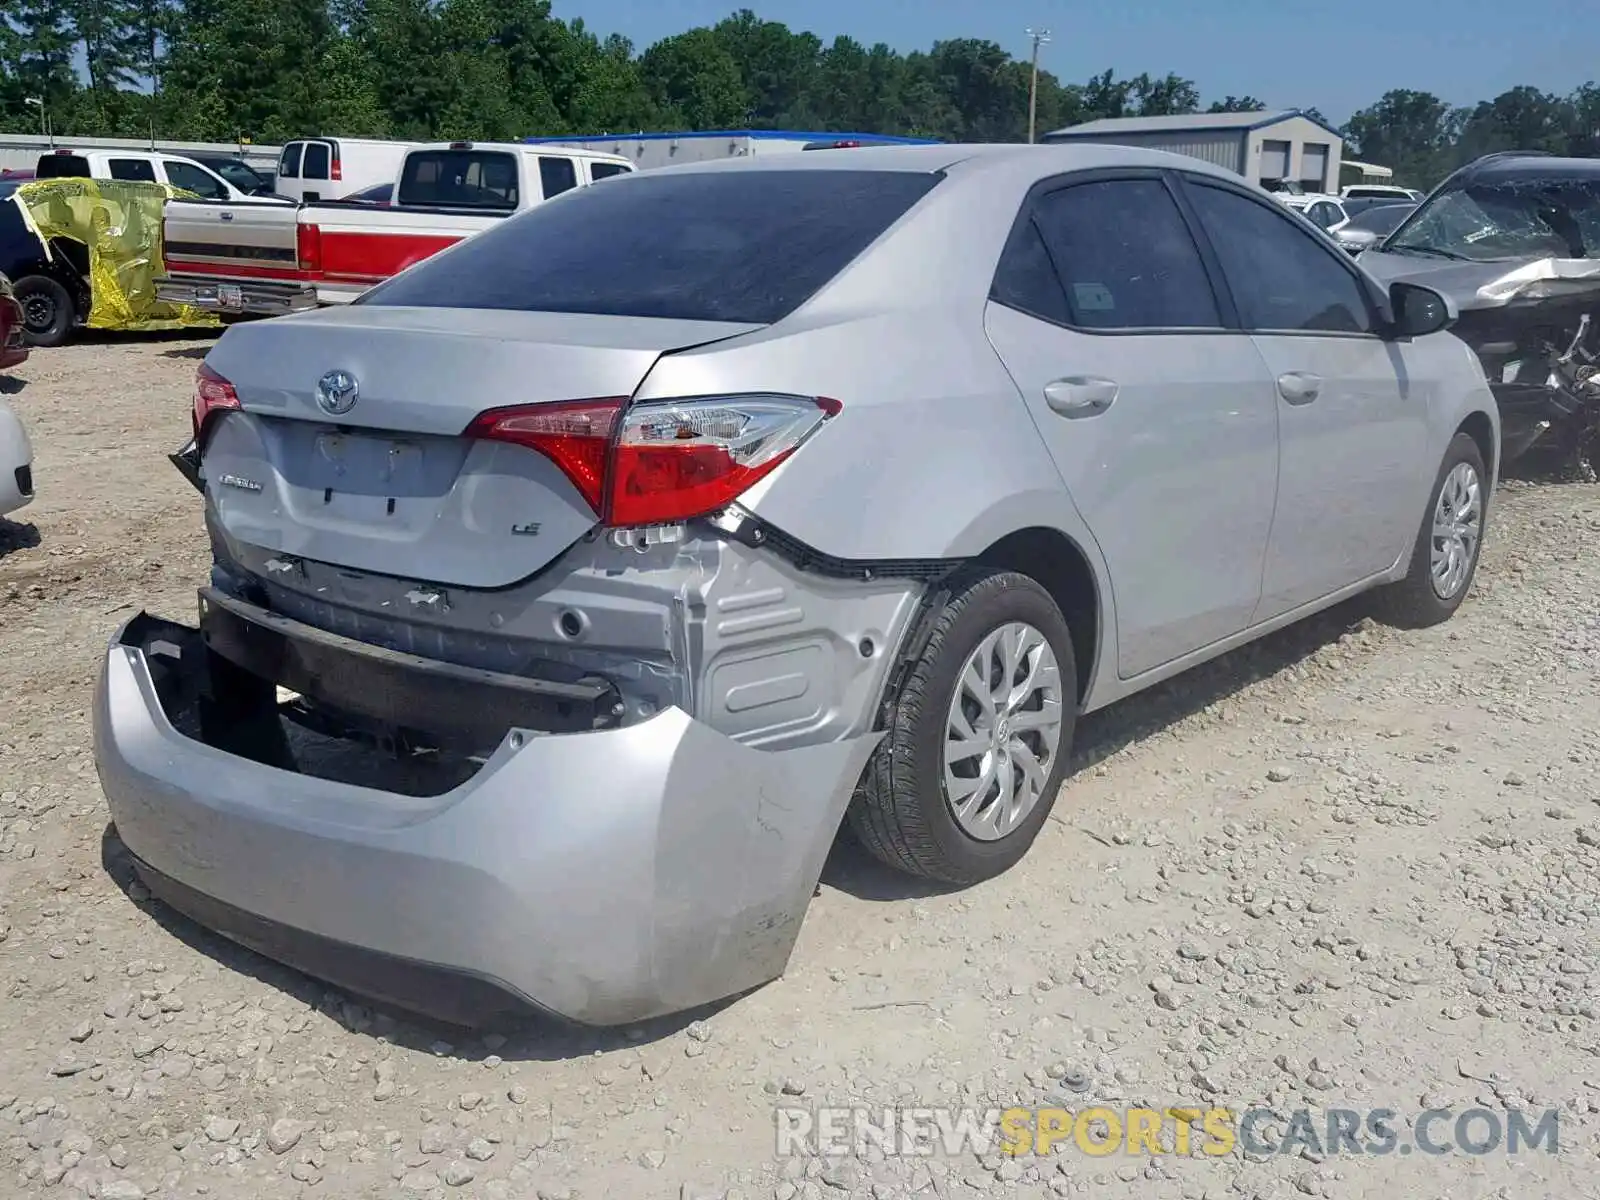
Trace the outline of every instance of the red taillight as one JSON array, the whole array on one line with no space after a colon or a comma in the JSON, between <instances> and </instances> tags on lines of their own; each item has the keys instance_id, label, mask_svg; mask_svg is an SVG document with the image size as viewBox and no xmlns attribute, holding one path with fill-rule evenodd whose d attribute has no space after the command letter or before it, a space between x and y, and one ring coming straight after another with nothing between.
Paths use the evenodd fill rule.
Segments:
<instances>
[{"instance_id":1,"label":"red taillight","mask_svg":"<svg viewBox=\"0 0 1600 1200\"><path fill-rule=\"evenodd\" d=\"M196 438L200 437L210 416L219 411L240 409L240 401L234 386L223 376L203 362L196 371L196 388L193 404L193 425Z\"/></svg>"},{"instance_id":2,"label":"red taillight","mask_svg":"<svg viewBox=\"0 0 1600 1200\"><path fill-rule=\"evenodd\" d=\"M711 513L723 508L776 467L842 406L833 400L781 395L745 395L647 403L628 407L625 399L613 398L570 403L494 409L481 414L468 426L464 436L511 442L539 451L559 466L598 515L609 525L624 526L672 523Z\"/></svg>"},{"instance_id":3,"label":"red taillight","mask_svg":"<svg viewBox=\"0 0 1600 1200\"><path fill-rule=\"evenodd\" d=\"M322 270L320 228L317 224L301 223L297 227L296 243L298 266L303 273L319 274Z\"/></svg>"},{"instance_id":4,"label":"red taillight","mask_svg":"<svg viewBox=\"0 0 1600 1200\"><path fill-rule=\"evenodd\" d=\"M330 170L330 176L333 181L342 181L342 171L339 145L335 143L330 146L331 159Z\"/></svg>"},{"instance_id":5,"label":"red taillight","mask_svg":"<svg viewBox=\"0 0 1600 1200\"><path fill-rule=\"evenodd\" d=\"M559 466L597 514L603 512L607 457L617 416L627 402L624 397L570 403L493 409L483 412L470 423L463 436L509 442L531 448L547 456Z\"/></svg>"}]
</instances>

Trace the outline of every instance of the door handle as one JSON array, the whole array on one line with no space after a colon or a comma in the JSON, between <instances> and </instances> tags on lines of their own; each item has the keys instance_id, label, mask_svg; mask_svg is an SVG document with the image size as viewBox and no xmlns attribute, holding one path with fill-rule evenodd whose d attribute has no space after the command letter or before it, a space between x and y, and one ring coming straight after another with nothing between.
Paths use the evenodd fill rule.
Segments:
<instances>
[{"instance_id":1,"label":"door handle","mask_svg":"<svg viewBox=\"0 0 1600 1200\"><path fill-rule=\"evenodd\" d=\"M1278 376L1277 385L1279 393L1286 402L1292 405L1302 405L1310 403L1318 397L1323 381L1320 376L1308 372L1292 371Z\"/></svg>"},{"instance_id":2,"label":"door handle","mask_svg":"<svg viewBox=\"0 0 1600 1200\"><path fill-rule=\"evenodd\" d=\"M1112 381L1098 377L1078 376L1055 380L1045 386L1044 393L1048 405L1053 412L1070 419L1098 415L1110 407L1117 395L1118 385Z\"/></svg>"}]
</instances>

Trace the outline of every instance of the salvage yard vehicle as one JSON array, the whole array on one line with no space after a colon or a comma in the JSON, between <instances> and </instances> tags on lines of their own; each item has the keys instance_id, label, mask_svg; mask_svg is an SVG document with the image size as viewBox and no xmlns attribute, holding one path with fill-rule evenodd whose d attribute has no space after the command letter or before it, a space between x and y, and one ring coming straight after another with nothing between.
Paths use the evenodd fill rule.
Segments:
<instances>
[{"instance_id":1,"label":"salvage yard vehicle","mask_svg":"<svg viewBox=\"0 0 1600 1200\"><path fill-rule=\"evenodd\" d=\"M23 312L23 336L30 345L49 347L59 345L67 339L91 307L87 246L65 239L48 248L35 229L30 228L24 208L12 198L25 179L0 181L0 271L10 279L13 293Z\"/></svg>"},{"instance_id":2,"label":"salvage yard vehicle","mask_svg":"<svg viewBox=\"0 0 1600 1200\"><path fill-rule=\"evenodd\" d=\"M11 274L15 297L24 312L24 335L31 346L54 347L65 342L79 325L102 330L161 330L216 325L216 317L190 308L163 304L154 293L155 264L159 262L163 207L175 191L168 185L137 181L60 177L0 184L0 268Z\"/></svg>"},{"instance_id":3,"label":"salvage yard vehicle","mask_svg":"<svg viewBox=\"0 0 1600 1200\"><path fill-rule=\"evenodd\" d=\"M1374 246L1397 228L1417 206L1410 203L1383 203L1364 210L1329 228L1328 232L1346 253L1357 254Z\"/></svg>"},{"instance_id":4,"label":"salvage yard vehicle","mask_svg":"<svg viewBox=\"0 0 1600 1200\"><path fill-rule=\"evenodd\" d=\"M25 427L9 405L0 399L0 518L30 504L34 497L34 483L32 475L32 449Z\"/></svg>"},{"instance_id":5,"label":"salvage yard vehicle","mask_svg":"<svg viewBox=\"0 0 1600 1200\"><path fill-rule=\"evenodd\" d=\"M402 158L391 204L377 204L351 198L285 206L172 203L165 216L166 274L155 283L161 299L231 315L269 316L351 301L371 286L518 212L613 174L633 173L632 165L618 156L568 147L458 142L412 148Z\"/></svg>"},{"instance_id":6,"label":"salvage yard vehicle","mask_svg":"<svg viewBox=\"0 0 1600 1200\"><path fill-rule=\"evenodd\" d=\"M19 365L29 357L29 350L25 336L25 317L21 304L17 301L10 279L0 271L0 370Z\"/></svg>"},{"instance_id":7,"label":"salvage yard vehicle","mask_svg":"<svg viewBox=\"0 0 1600 1200\"><path fill-rule=\"evenodd\" d=\"M62 148L41 155L36 166L36 178L82 178L163 184L192 193L201 198L228 203L286 205L292 203L286 198L239 186L219 170L186 156L160 152L119 150L107 151Z\"/></svg>"},{"instance_id":8,"label":"salvage yard vehicle","mask_svg":"<svg viewBox=\"0 0 1600 1200\"><path fill-rule=\"evenodd\" d=\"M1600 261L1600 160L1556 157L1539 153L1505 152L1482 157L1448 177L1410 217L1379 244L1360 255L1358 263L1381 280L1412 280L1445 293L1461 314L1454 331L1478 353L1497 400L1504 431L1503 459L1509 463L1536 449L1600 467Z\"/></svg>"},{"instance_id":9,"label":"salvage yard vehicle","mask_svg":"<svg viewBox=\"0 0 1600 1200\"><path fill-rule=\"evenodd\" d=\"M31 445L25 429L13 410L0 400L0 517L32 502L34 492ZM0 273L0 369L8 369L28 360L29 351L23 339L23 316L21 307L13 297L9 280Z\"/></svg>"},{"instance_id":10,"label":"salvage yard vehicle","mask_svg":"<svg viewBox=\"0 0 1600 1200\"><path fill-rule=\"evenodd\" d=\"M175 459L201 490L215 563L194 628L140 612L117 631L104 661L93 714L97 765L118 833L152 892L205 925L349 990L464 1023L526 1004L588 1024L627 1023L736 994L781 974L842 821L884 862L921 877L971 884L1019 862L1057 802L1078 717L1368 588L1401 624L1430 625L1454 614L1474 578L1497 468L1499 429L1487 383L1436 292L1402 283L1384 290L1308 223L1224 169L1158 150L1066 144L871 148L668 167L573 191L439 254L342 307L231 327L199 367L191 443Z\"/></svg>"}]
</instances>

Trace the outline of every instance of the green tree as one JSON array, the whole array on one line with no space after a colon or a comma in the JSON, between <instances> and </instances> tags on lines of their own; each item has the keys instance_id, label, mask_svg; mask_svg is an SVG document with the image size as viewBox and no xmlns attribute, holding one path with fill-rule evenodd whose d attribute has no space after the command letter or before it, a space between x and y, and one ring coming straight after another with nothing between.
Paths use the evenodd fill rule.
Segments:
<instances>
[{"instance_id":1,"label":"green tree","mask_svg":"<svg viewBox=\"0 0 1600 1200\"><path fill-rule=\"evenodd\" d=\"M1450 106L1431 93L1398 88L1385 94L1377 103L1354 114L1344 131L1349 150L1362 159L1392 167L1397 178L1417 186L1430 186L1452 167L1454 142Z\"/></svg>"},{"instance_id":2,"label":"green tree","mask_svg":"<svg viewBox=\"0 0 1600 1200\"><path fill-rule=\"evenodd\" d=\"M1212 102L1205 110L1209 113L1236 113L1265 111L1266 106L1263 102L1251 96L1236 97L1228 94L1224 99Z\"/></svg>"},{"instance_id":3,"label":"green tree","mask_svg":"<svg viewBox=\"0 0 1600 1200\"><path fill-rule=\"evenodd\" d=\"M751 98L744 85L739 66L721 38L710 29L700 28L660 40L644 52L639 63L640 76L651 99L662 110L661 115L679 127L701 130L725 129L743 126L750 120Z\"/></svg>"}]
</instances>

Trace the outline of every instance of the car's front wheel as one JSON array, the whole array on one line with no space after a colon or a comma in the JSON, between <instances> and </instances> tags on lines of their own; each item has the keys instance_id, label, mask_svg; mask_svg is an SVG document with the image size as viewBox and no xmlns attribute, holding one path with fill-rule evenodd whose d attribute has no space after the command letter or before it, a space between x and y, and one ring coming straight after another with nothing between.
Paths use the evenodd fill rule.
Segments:
<instances>
[{"instance_id":1,"label":"car's front wheel","mask_svg":"<svg viewBox=\"0 0 1600 1200\"><path fill-rule=\"evenodd\" d=\"M1381 596L1384 617L1399 627L1420 628L1444 622L1460 607L1473 581L1482 546L1488 500L1488 476L1478 443L1466 433L1457 433L1450 443L1441 465L1424 514L1406 578L1386 588Z\"/></svg>"},{"instance_id":2,"label":"car's front wheel","mask_svg":"<svg viewBox=\"0 0 1600 1200\"><path fill-rule=\"evenodd\" d=\"M1055 601L1037 582L1016 572L992 571L967 574L952 583L916 662L895 699L884 738L865 771L850 808L850 825L863 844L883 862L912 874L960 885L1002 874L1024 856L1050 813L1065 771L1077 712L1077 674L1070 631Z\"/></svg>"}]
</instances>

